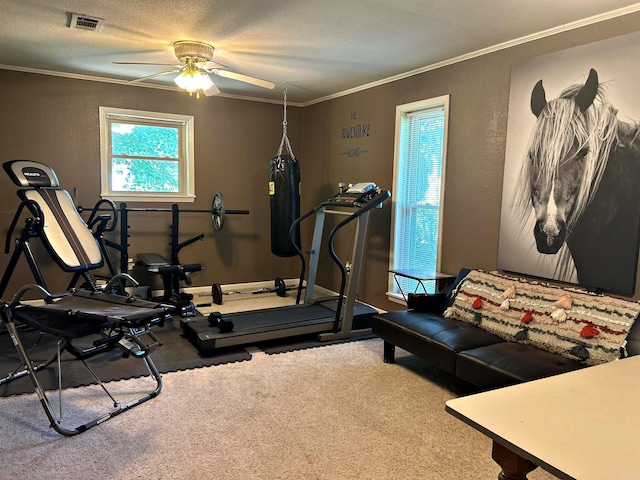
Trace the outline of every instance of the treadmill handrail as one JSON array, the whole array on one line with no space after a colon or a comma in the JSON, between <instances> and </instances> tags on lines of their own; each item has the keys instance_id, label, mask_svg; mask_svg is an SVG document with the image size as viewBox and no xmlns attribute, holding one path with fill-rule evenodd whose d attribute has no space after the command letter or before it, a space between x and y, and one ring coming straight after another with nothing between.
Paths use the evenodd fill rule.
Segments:
<instances>
[{"instance_id":1,"label":"treadmill handrail","mask_svg":"<svg viewBox=\"0 0 640 480\"><path fill-rule=\"evenodd\" d=\"M296 226L301 223L301 221L309 217L318 211L323 205L319 205L321 206L315 207L303 215L294 220L291 225L289 231L289 237L293 246L301 260L301 271L299 279L298 286L296 301L296 305L300 303L302 288L306 271L306 266L307 262L301 249L297 244L294 238Z\"/></svg>"},{"instance_id":2,"label":"treadmill handrail","mask_svg":"<svg viewBox=\"0 0 640 480\"><path fill-rule=\"evenodd\" d=\"M328 245L329 253L332 259L338 266L341 272L341 282L336 312L334 320L334 330L338 329L339 325L343 300L344 292L346 288L346 269L337 255L333 246L336 233L342 228L365 213L379 206L387 199L391 196L391 192L385 189L380 191L376 196L371 198L364 206L357 207L356 211L333 228L330 234ZM339 204L329 199L310 210L295 220L292 224L289 231L289 235L293 246L301 260L302 266L298 286L298 290L296 300L296 304L300 303L303 282L306 271L307 262L301 249L294 240L295 227L305 219L320 211L329 212L326 207L351 207L354 205L346 204Z\"/></svg>"},{"instance_id":3,"label":"treadmill handrail","mask_svg":"<svg viewBox=\"0 0 640 480\"><path fill-rule=\"evenodd\" d=\"M293 246L301 260L301 271L298 284L298 288L296 300L296 304L300 304L303 283L306 272L307 263L303 252L294 239L296 228L302 221L321 210L325 211L328 206L348 207L351 205L345 204L336 204L330 199L323 202L299 217L292 222L289 231L289 237ZM369 200L365 205L361 207L340 224L345 224L350 222L366 212L381 205L387 199L391 196L390 190L380 190L379 194ZM340 265L339 260L333 260ZM340 283L346 283L346 280Z\"/></svg>"},{"instance_id":4,"label":"treadmill handrail","mask_svg":"<svg viewBox=\"0 0 640 480\"><path fill-rule=\"evenodd\" d=\"M332 230L328 239L328 244L329 254L341 271L341 283L337 303L336 314L334 320L334 331L338 331L340 320L345 288L346 288L346 278L347 274L346 269L342 262L335 252L334 246L334 242L337 232L345 226L365 213L378 206L392 195L389 190L381 190L379 194L368 201L364 206L360 208L352 215L336 225Z\"/></svg>"}]
</instances>

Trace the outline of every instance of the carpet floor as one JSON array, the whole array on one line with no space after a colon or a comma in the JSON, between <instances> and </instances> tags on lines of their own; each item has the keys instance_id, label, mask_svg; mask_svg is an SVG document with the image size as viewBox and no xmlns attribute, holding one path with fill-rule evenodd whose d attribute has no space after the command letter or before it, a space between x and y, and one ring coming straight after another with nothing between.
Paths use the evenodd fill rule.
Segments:
<instances>
[{"instance_id":1,"label":"carpet floor","mask_svg":"<svg viewBox=\"0 0 640 480\"><path fill-rule=\"evenodd\" d=\"M445 401L470 392L469 386L425 364L422 360L399 349L393 366L382 362L383 343L378 337L328 344L314 342L243 349L250 360L200 358L195 348L181 336L179 322L175 320L158 332L165 344L154 352L154 358L164 374L161 395L75 437L61 437L51 428L35 393L0 397L0 446L1 478L40 480L55 478L78 480L98 478L109 480L264 480L472 480L497 478L499 467L491 460L491 441L444 411ZM113 406L97 385L65 389L64 421L74 426ZM134 399L152 383L148 375L106 383L110 391L122 404ZM241 297L210 308L223 312L272 307L274 302L291 302L292 298ZM529 474L529 480L549 480L555 477L539 469ZM195 360L202 368L192 367Z\"/></svg>"},{"instance_id":2,"label":"carpet floor","mask_svg":"<svg viewBox=\"0 0 640 480\"><path fill-rule=\"evenodd\" d=\"M252 360L164 374L164 389L158 397L77 436L61 437L50 428L35 394L0 398L0 415L2 478L39 480L50 478L124 480L136 479L181 480L303 480L473 480L497 478L499 468L491 459L491 441L444 411L446 400L468 393L468 387L405 352L397 351L397 364L382 363L382 340L370 339L270 355L258 350L251 350ZM94 386L71 389L69 421L91 410L101 392ZM147 377L108 384L114 390L142 389ZM555 478L539 469L529 474L529 480L547 480Z\"/></svg>"}]
</instances>

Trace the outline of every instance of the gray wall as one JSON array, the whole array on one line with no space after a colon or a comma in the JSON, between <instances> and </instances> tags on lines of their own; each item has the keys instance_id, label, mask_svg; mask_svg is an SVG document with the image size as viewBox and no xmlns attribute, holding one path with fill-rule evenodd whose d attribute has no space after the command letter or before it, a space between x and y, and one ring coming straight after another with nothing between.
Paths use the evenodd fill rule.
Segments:
<instances>
[{"instance_id":1,"label":"gray wall","mask_svg":"<svg viewBox=\"0 0 640 480\"><path fill-rule=\"evenodd\" d=\"M185 263L203 262L206 270L193 276L194 285L272 280L275 276L298 277L299 260L272 256L269 239L268 163L277 150L282 134L282 106L218 97L195 99L184 93L0 70L0 161L21 158L37 159L53 166L66 189L77 187L79 204L92 206L99 197L99 157L98 106L107 106L195 115L196 127L196 202L187 208L209 209L213 192L222 191L228 209L250 209L250 216L228 216L224 231L214 232L206 214L181 215L181 239L204 232L206 239L184 249L180 259ZM511 65L520 60L638 30L640 17L637 13L524 44L343 97L300 108L288 107L288 129L293 149L301 164L303 213L336 192L338 182L374 181L383 188L392 187L395 107L400 104L447 94L451 95L443 230L442 271L455 273L461 267L496 269ZM358 298L386 309L400 308L386 299L390 220L390 204L372 213ZM131 215L130 253L152 251L167 254L170 216L162 214ZM4 237L18 202L14 187L6 176L0 174L0 234ZM322 257L319 284L337 289L337 274L329 259ZM368 138L341 139L342 129L357 124L370 125ZM53 264L44 271L54 290L66 287L66 279ZM22 261L5 298L31 278ZM348 230L338 242L337 255L348 258L351 244ZM312 224L303 226L303 246L310 242ZM346 157L347 148L361 148L360 157ZM4 270L8 256L1 255L0 270Z\"/></svg>"},{"instance_id":2,"label":"gray wall","mask_svg":"<svg viewBox=\"0 0 640 480\"><path fill-rule=\"evenodd\" d=\"M222 192L227 209L251 211L249 215L227 215L223 231L214 231L209 214L184 213L180 217L180 240L184 241L200 233L205 233L205 239L182 249L180 258L183 263L203 263L205 270L193 275L193 285L205 285L270 280L278 276L297 277L300 265L297 258L281 258L271 255L268 188L269 160L276 155L282 135L282 105L215 97L190 97L187 93L0 70L0 162L18 158L38 160L53 166L63 187L70 191L76 187L79 205L92 207L100 196L99 106L106 106L193 115L195 119L195 147L196 203L181 204L182 208L210 210L213 193ZM166 213L130 213L130 255L143 252L157 252L168 256L171 214ZM0 238L4 238L19 201L15 193L17 189L3 172L0 176ZM301 148L302 113L300 108L288 108L289 135L294 151ZM64 290L71 277L61 274L56 265L44 270L50 290ZM4 299L22 284L34 281L22 260ZM162 284L157 276L147 278L139 271L136 276L158 288ZM128 202L131 207L163 207L170 208L170 204L148 204ZM4 271L8 255L0 255L0 270ZM49 263L46 255L41 255L45 264Z\"/></svg>"},{"instance_id":3,"label":"gray wall","mask_svg":"<svg viewBox=\"0 0 640 480\"><path fill-rule=\"evenodd\" d=\"M379 186L391 188L393 179L394 130L395 106L442 95L450 95L450 112L443 226L442 267L443 272L456 273L462 267L496 270L511 67L513 63L536 56L636 31L640 22L640 14L634 14L510 48L305 108L303 139L304 148L303 183L309 184L312 178L321 179L320 185L335 185L340 181L374 180ZM375 218L369 236L367 259L360 290L361 297L382 308L397 309L397 305L386 300L390 220L390 208L374 213ZM358 122L370 124L370 138L358 141L340 141L340 133L343 126ZM347 145L363 145L369 152L354 159L341 155ZM326 269L321 278L329 284L333 273ZM350 121L350 112L357 112L356 121ZM320 186L311 193L317 196Z\"/></svg>"}]
</instances>

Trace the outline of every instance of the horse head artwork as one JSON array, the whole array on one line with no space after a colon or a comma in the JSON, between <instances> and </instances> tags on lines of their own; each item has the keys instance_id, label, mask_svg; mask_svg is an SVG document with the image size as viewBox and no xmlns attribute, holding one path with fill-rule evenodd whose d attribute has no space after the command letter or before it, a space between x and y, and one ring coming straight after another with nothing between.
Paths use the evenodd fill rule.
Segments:
<instances>
[{"instance_id":1,"label":"horse head artwork","mask_svg":"<svg viewBox=\"0 0 640 480\"><path fill-rule=\"evenodd\" d=\"M570 86L563 90L558 98L548 101L541 80L534 86L531 97L531 109L536 121L515 192L514 206L518 216L524 224L533 212L535 219L533 234L538 253L558 256L554 278L563 280L575 270L579 286L633 295L637 270L640 217L640 136L638 123L627 123L618 119L617 110L607 102L596 71L592 68L585 83Z\"/></svg>"}]
</instances>

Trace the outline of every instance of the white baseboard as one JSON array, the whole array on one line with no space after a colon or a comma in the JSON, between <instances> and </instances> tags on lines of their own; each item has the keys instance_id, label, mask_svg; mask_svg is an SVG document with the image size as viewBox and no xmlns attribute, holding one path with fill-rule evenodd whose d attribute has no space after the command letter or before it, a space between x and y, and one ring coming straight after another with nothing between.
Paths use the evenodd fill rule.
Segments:
<instances>
[{"instance_id":1,"label":"white baseboard","mask_svg":"<svg viewBox=\"0 0 640 480\"><path fill-rule=\"evenodd\" d=\"M257 290L264 288L274 288L275 286L273 281L259 281L255 282L251 282L231 284L220 285L221 289L223 293L248 291ZM192 286L181 288L180 291L194 295L200 295L211 294L212 286ZM316 285L314 291L315 297L320 297L337 295L337 293L329 289ZM299 281L296 277L295 279L283 279L287 288L292 287L296 288ZM154 296L164 295L162 290L158 290L153 292Z\"/></svg>"}]
</instances>

